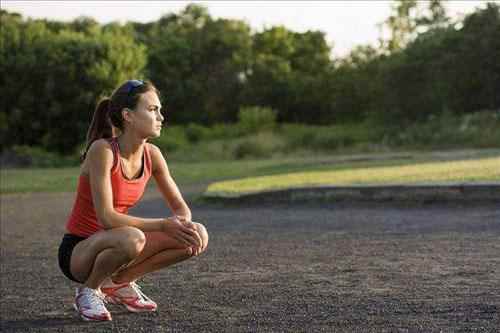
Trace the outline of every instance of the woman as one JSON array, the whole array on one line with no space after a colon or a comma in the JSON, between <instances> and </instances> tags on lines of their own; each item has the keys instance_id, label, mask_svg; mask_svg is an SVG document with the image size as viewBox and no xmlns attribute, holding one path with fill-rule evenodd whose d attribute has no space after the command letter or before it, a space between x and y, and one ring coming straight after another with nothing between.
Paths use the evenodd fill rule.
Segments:
<instances>
[{"instance_id":1,"label":"woman","mask_svg":"<svg viewBox=\"0 0 500 333\"><path fill-rule=\"evenodd\" d=\"M70 279L83 285L76 289L75 308L83 319L96 321L111 320L111 316L103 301L123 305L131 312L156 311L157 304L143 294L135 282L139 277L202 253L207 248L208 236L205 226L191 221L191 212L173 180L161 151L146 140L159 136L164 118L160 112L161 106L157 89L149 82L130 80L121 85L111 96L100 101L95 111L87 136L87 146L83 157L75 204L66 226L67 232L64 236L59 249L59 263L62 271ZM142 218L128 215L128 209L140 200L151 174L155 179L159 189L174 215L167 218ZM117 128L120 136L112 136Z\"/></svg>"}]
</instances>

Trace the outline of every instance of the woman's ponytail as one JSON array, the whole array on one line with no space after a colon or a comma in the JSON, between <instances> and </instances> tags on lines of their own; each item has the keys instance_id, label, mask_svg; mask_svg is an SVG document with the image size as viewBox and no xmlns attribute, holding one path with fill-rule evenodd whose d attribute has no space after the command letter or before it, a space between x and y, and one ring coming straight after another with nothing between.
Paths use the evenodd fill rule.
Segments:
<instances>
[{"instance_id":1,"label":"woman's ponytail","mask_svg":"<svg viewBox=\"0 0 500 333\"><path fill-rule=\"evenodd\" d=\"M103 98L98 104L96 108L89 128L87 134L87 144L85 150L81 156L81 163L85 160L86 155L92 143L97 140L103 138L111 138L113 134L112 126L109 117L109 112L111 104L111 98Z\"/></svg>"}]
</instances>

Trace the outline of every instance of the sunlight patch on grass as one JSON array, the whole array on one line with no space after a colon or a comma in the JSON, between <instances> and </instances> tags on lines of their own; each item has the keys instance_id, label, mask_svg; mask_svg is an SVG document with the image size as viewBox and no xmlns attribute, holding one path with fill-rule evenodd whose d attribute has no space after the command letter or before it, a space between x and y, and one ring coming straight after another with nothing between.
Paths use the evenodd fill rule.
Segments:
<instances>
[{"instance_id":1,"label":"sunlight patch on grass","mask_svg":"<svg viewBox=\"0 0 500 333\"><path fill-rule=\"evenodd\" d=\"M500 157L471 160L421 163L412 165L371 167L352 170L342 170L288 173L279 175L258 177L212 183L207 190L207 194L235 194L259 192L259 191L298 187L328 185L359 185L382 184L407 184L430 183L500 181Z\"/></svg>"}]
</instances>

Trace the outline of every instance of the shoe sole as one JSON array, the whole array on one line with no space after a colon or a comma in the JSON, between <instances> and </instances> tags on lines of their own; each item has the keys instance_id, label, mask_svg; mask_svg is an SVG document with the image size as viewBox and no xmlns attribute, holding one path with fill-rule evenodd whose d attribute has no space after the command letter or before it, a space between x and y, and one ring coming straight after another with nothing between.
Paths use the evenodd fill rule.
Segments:
<instances>
[{"instance_id":1,"label":"shoe sole","mask_svg":"<svg viewBox=\"0 0 500 333\"><path fill-rule=\"evenodd\" d=\"M136 313L147 312L154 312L158 309L157 308L151 309L140 309L134 308L126 304L121 304L126 307L128 311Z\"/></svg>"},{"instance_id":2,"label":"shoe sole","mask_svg":"<svg viewBox=\"0 0 500 333\"><path fill-rule=\"evenodd\" d=\"M143 312L154 312L158 309L156 308L152 309L148 309L144 308L145 309L135 308L125 303L115 299L114 297L107 296L105 300L109 302L108 303L116 305L122 305L130 312L138 313Z\"/></svg>"},{"instance_id":3,"label":"shoe sole","mask_svg":"<svg viewBox=\"0 0 500 333\"><path fill-rule=\"evenodd\" d=\"M104 318L106 319L100 318L98 318L87 316L80 312L76 304L73 304L74 309L78 312L79 316L85 321L112 321L112 318L110 317Z\"/></svg>"}]
</instances>

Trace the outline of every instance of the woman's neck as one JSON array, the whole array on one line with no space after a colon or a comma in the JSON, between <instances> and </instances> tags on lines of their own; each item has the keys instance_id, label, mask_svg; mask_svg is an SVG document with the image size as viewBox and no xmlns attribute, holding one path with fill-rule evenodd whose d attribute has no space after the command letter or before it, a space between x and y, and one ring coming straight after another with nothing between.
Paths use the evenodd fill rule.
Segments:
<instances>
[{"instance_id":1,"label":"woman's neck","mask_svg":"<svg viewBox=\"0 0 500 333\"><path fill-rule=\"evenodd\" d=\"M121 135L117 137L117 141L119 146L121 156L126 159L130 159L141 158L146 140L129 135L126 132L121 134Z\"/></svg>"}]
</instances>

